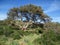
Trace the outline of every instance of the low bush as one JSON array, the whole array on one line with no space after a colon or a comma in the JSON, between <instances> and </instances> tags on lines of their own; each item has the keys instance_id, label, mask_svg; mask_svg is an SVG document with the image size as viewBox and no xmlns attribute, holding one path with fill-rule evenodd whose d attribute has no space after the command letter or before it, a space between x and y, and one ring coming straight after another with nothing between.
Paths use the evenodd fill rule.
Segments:
<instances>
[{"instance_id":1,"label":"low bush","mask_svg":"<svg viewBox=\"0 0 60 45\"><path fill-rule=\"evenodd\" d=\"M7 45L5 44L8 40L8 38L3 35L1 36L0 37L0 45Z\"/></svg>"},{"instance_id":2,"label":"low bush","mask_svg":"<svg viewBox=\"0 0 60 45\"><path fill-rule=\"evenodd\" d=\"M20 38L21 35L16 31L9 36L11 37L15 40L16 39L20 39L21 37Z\"/></svg>"}]
</instances>

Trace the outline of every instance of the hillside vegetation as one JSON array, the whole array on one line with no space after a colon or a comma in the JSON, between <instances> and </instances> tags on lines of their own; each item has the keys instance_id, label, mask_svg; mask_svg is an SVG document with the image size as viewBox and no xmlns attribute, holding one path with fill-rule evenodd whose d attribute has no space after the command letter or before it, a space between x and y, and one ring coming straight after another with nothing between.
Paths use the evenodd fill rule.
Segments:
<instances>
[{"instance_id":1,"label":"hillside vegetation","mask_svg":"<svg viewBox=\"0 0 60 45\"><path fill-rule=\"evenodd\" d=\"M44 29L44 30L39 27L34 29L30 28L29 30L20 30L13 28L9 26L4 23L2 22L4 21L0 21L0 26L1 24L0 29L0 45L60 45L60 29L59 31L60 24L58 23L54 23L52 22L49 27L44 27L47 29ZM42 30L42 34L41 32ZM51 24L52 24L52 25L51 26ZM57 26L56 27L56 25L57 25ZM30 31L31 30L33 31ZM35 31L34 32L34 30L35 30Z\"/></svg>"}]
</instances>

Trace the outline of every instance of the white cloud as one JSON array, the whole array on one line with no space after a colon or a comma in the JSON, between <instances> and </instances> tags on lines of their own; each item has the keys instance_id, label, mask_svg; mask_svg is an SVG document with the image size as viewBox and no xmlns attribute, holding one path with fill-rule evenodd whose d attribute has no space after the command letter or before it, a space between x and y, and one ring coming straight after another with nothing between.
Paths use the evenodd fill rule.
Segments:
<instances>
[{"instance_id":1,"label":"white cloud","mask_svg":"<svg viewBox=\"0 0 60 45\"><path fill-rule=\"evenodd\" d=\"M52 17L53 20L51 21L56 22L60 22L60 17Z\"/></svg>"},{"instance_id":2,"label":"white cloud","mask_svg":"<svg viewBox=\"0 0 60 45\"><path fill-rule=\"evenodd\" d=\"M7 18L7 15L5 14L0 14L0 20L3 20Z\"/></svg>"},{"instance_id":3,"label":"white cloud","mask_svg":"<svg viewBox=\"0 0 60 45\"><path fill-rule=\"evenodd\" d=\"M45 12L44 10L45 13L52 12L58 10L60 10L60 2L56 1L52 2L52 3L48 8Z\"/></svg>"}]
</instances>

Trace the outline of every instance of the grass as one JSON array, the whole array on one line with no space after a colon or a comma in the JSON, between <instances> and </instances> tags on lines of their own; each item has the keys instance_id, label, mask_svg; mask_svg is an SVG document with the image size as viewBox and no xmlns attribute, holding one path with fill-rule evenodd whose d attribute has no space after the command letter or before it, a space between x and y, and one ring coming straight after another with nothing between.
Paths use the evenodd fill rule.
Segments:
<instances>
[{"instance_id":1,"label":"grass","mask_svg":"<svg viewBox=\"0 0 60 45\"><path fill-rule=\"evenodd\" d=\"M31 34L27 36L24 36L21 40L20 38L20 42L19 40L20 45L24 44L22 45L34 45L33 41L41 36L41 34L39 35L35 34Z\"/></svg>"}]
</instances>

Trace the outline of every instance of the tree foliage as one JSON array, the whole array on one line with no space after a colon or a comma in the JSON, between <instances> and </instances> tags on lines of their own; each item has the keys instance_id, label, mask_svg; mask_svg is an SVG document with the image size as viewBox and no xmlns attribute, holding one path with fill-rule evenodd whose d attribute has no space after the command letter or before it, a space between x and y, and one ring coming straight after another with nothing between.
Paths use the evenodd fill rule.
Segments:
<instances>
[{"instance_id":1,"label":"tree foliage","mask_svg":"<svg viewBox=\"0 0 60 45\"><path fill-rule=\"evenodd\" d=\"M27 5L25 5L18 8L14 8L10 9L10 11L8 13L8 19L11 20L19 20L23 22L30 22L25 24L27 25L25 26L25 25L21 26L25 28L26 26L26 29L30 24L31 26L30 21L33 25L33 23L39 23L40 24L42 22L47 23L45 22L49 22L51 18L47 15L45 14L44 13L41 7L40 6L36 6L31 4ZM18 25L21 27L19 24ZM15 22L15 24L16 24L16 23Z\"/></svg>"},{"instance_id":2,"label":"tree foliage","mask_svg":"<svg viewBox=\"0 0 60 45\"><path fill-rule=\"evenodd\" d=\"M27 19L27 21L32 20L33 21L37 21L39 19L43 21L47 20L44 18L49 18L49 16L45 15L43 12L42 8L40 6L36 6L31 4L27 5L26 5L19 7L21 8L14 8L10 9L10 11L8 13L8 20L9 18L13 20L20 19L22 19L22 21L24 16L26 18L25 22Z\"/></svg>"}]
</instances>

